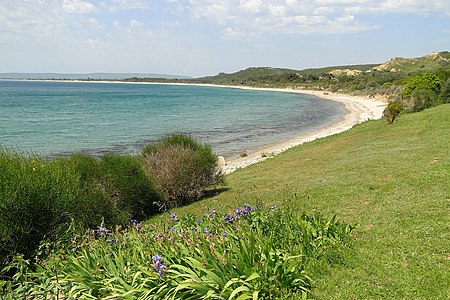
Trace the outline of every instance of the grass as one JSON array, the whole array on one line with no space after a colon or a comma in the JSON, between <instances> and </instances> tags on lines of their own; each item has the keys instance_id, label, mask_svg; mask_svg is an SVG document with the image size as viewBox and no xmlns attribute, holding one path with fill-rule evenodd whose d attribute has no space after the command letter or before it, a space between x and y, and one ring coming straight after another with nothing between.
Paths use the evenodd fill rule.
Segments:
<instances>
[{"instance_id":1,"label":"grass","mask_svg":"<svg viewBox=\"0 0 450 300\"><path fill-rule=\"evenodd\" d=\"M14 271L13 280L0 282L3 292L12 291L9 297L31 295L70 295L91 298L115 296L133 299L143 291L157 296L192 297L253 298L257 293L260 299L301 299L307 295L316 299L447 299L450 292L449 248L450 199L450 105L446 104L418 113L401 115L391 126L382 120L363 123L346 132L306 144L227 176L227 187L217 191L216 195L175 211L180 216L188 214L186 221L171 224L169 214L159 216L142 225L144 235L138 230L105 234L104 228L87 236L68 235L66 241L41 246L43 256L35 263L17 258L9 270ZM246 221L229 232L230 244L222 243L225 217L221 215L221 223L198 222L192 213L198 215L215 209L219 212L229 212L245 203L258 203L259 208L285 203L289 203L289 214L274 217L269 210ZM352 229L344 224L358 224L348 244L338 243ZM154 254L164 255L164 268L150 259ZM25 174L34 174L39 169L25 160L28 170ZM217 261L212 249L218 249L227 256ZM341 223L329 234L336 219ZM313 253L312 259L305 258L307 253Z\"/></svg>"},{"instance_id":2,"label":"grass","mask_svg":"<svg viewBox=\"0 0 450 300\"><path fill-rule=\"evenodd\" d=\"M271 204L280 199L295 195L295 205L299 211L319 211L327 215L336 214L338 218L352 224L359 224L350 250L346 251L345 259L324 272L318 269L318 279L313 284L313 294L318 299L447 299L450 294L449 245L450 235L450 105L442 105L420 113L401 115L392 125L388 125L382 120L363 123L344 133L315 141L292 149L276 157L233 173L227 177L228 189L216 196L183 208L179 212L194 212L213 207L230 207L249 199L259 199L262 203Z\"/></svg>"}]
</instances>

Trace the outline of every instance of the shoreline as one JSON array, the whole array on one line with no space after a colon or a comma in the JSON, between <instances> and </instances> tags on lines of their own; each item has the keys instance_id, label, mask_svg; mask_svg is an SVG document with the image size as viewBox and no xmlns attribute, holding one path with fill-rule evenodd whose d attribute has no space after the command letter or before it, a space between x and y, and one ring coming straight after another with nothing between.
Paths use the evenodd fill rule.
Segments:
<instances>
[{"instance_id":1,"label":"shoreline","mask_svg":"<svg viewBox=\"0 0 450 300\"><path fill-rule=\"evenodd\" d=\"M383 111L388 104L386 100L361 96L355 96L324 91L288 88L271 88L209 84L193 83L168 83L148 82L98 81L96 82L131 84L175 85L184 86L200 86L220 88L229 88L245 90L276 92L302 94L311 95L317 97L319 101L322 99L334 101L342 104L348 113L338 122L317 130L295 137L262 147L258 149L249 151L245 157L240 157L236 156L226 160L220 155L219 164L224 174L229 174L237 170L268 159L285 151L296 146L321 138L337 134L350 129L355 125L370 120L382 119Z\"/></svg>"},{"instance_id":2,"label":"shoreline","mask_svg":"<svg viewBox=\"0 0 450 300\"><path fill-rule=\"evenodd\" d=\"M387 101L381 99L358 96L321 91L286 88L260 88L218 85L207 85L207 86L253 90L294 93L312 95L320 99L324 99L334 101L343 104L348 113L338 122L321 129L315 130L305 134L272 144L250 152L244 157L234 157L225 162L221 169L226 175L237 170L268 159L289 149L314 140L343 132L350 129L355 125L370 120L382 119L384 108L388 105Z\"/></svg>"},{"instance_id":3,"label":"shoreline","mask_svg":"<svg viewBox=\"0 0 450 300\"><path fill-rule=\"evenodd\" d=\"M316 96L320 102L321 99L334 101L342 104L348 113L338 122L317 130L312 131L305 134L262 147L258 149L249 151L245 157L234 156L226 161L221 160L221 166L223 173L228 174L245 167L265 160L291 148L321 138L337 134L350 129L355 125L370 120L374 120L382 118L384 109L388 104L386 100L374 98L370 98L366 96L354 96L346 94L341 94L323 91L289 88L269 88L242 86L237 86L195 83L169 83L147 82L131 82L102 80L98 81L70 80L24 80L28 81L74 82L81 83L101 83L163 85L200 86L222 88L231 88L235 89L302 94Z\"/></svg>"}]
</instances>

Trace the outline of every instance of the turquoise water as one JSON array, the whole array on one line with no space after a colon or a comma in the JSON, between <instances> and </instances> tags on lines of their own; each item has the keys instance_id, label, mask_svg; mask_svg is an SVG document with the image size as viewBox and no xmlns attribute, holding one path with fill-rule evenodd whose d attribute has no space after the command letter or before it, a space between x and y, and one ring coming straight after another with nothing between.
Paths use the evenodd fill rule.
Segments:
<instances>
[{"instance_id":1,"label":"turquoise water","mask_svg":"<svg viewBox=\"0 0 450 300\"><path fill-rule=\"evenodd\" d=\"M82 151L96 154L111 151L125 153L137 153L144 144L155 140L170 133L181 132L190 134L202 142L212 146L217 155L231 157L243 151L250 151L323 127L340 120L347 113L341 104L325 100L319 100L313 96L276 92L243 90L226 88L195 86L70 82L6 81L0 81L0 145L4 147L29 151L44 155L55 155Z\"/></svg>"}]
</instances>

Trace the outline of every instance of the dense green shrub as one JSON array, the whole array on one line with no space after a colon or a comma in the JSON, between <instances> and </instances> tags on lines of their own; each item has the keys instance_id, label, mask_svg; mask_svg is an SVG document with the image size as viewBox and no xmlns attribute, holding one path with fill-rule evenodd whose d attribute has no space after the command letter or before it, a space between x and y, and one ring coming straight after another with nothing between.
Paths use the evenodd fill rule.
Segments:
<instances>
[{"instance_id":1,"label":"dense green shrub","mask_svg":"<svg viewBox=\"0 0 450 300\"><path fill-rule=\"evenodd\" d=\"M134 156L113 154L107 154L101 160L102 177L105 187L105 193L116 203L117 207L120 211L130 211L133 218L140 218L157 213L159 211L158 204L160 200L160 196L157 192L152 178L146 172L143 164L140 158Z\"/></svg>"},{"instance_id":2,"label":"dense green shrub","mask_svg":"<svg viewBox=\"0 0 450 300\"><path fill-rule=\"evenodd\" d=\"M69 157L50 160L46 160L34 155L28 155L0 150L0 233L0 255L3 260L0 265L13 255L17 253L21 253L28 257L32 255L40 241L46 238L52 239L58 237L73 221L79 228L95 228L101 224L112 226L128 223L132 217L139 218L158 212L157 204L160 199L153 182L146 172L141 159L137 157L112 154L99 158L81 154L76 154Z\"/></svg>"},{"instance_id":3,"label":"dense green shrub","mask_svg":"<svg viewBox=\"0 0 450 300\"><path fill-rule=\"evenodd\" d=\"M450 103L450 78L448 78L443 84L441 88L440 99L441 102L444 103Z\"/></svg>"},{"instance_id":4,"label":"dense green shrub","mask_svg":"<svg viewBox=\"0 0 450 300\"><path fill-rule=\"evenodd\" d=\"M72 173L79 178L80 183L79 188L79 194L78 209L81 213L76 216L76 221L86 227L90 228L98 226L102 222L111 225L120 224L129 220L131 213L128 211L120 211L111 197L108 197L107 191L107 186L103 180L104 174L98 159L92 156L81 154L75 154L69 157L52 160L51 163L56 164L62 169Z\"/></svg>"},{"instance_id":5,"label":"dense green shrub","mask_svg":"<svg viewBox=\"0 0 450 300\"><path fill-rule=\"evenodd\" d=\"M388 124L392 124L397 116L400 114L403 109L403 107L402 103L398 102L392 102L388 104L388 106L384 109L383 114L383 115Z\"/></svg>"},{"instance_id":6,"label":"dense green shrub","mask_svg":"<svg viewBox=\"0 0 450 300\"><path fill-rule=\"evenodd\" d=\"M442 80L435 74L427 72L415 76L409 79L406 84L405 88L401 94L403 104L406 110L410 112L415 112L420 111L424 109L432 107L444 102L445 96L443 96L443 91L440 90L443 86Z\"/></svg>"},{"instance_id":7,"label":"dense green shrub","mask_svg":"<svg viewBox=\"0 0 450 300\"><path fill-rule=\"evenodd\" d=\"M415 76L409 79L402 94L402 98L406 99L410 98L415 90L432 90L430 91L436 94L439 94L442 83L441 79L437 75L433 73L426 72Z\"/></svg>"},{"instance_id":8,"label":"dense green shrub","mask_svg":"<svg viewBox=\"0 0 450 300\"><path fill-rule=\"evenodd\" d=\"M438 95L433 90L429 89L415 89L411 94L409 98L403 100L403 104L406 110L410 112L417 112L427 108L429 108L439 104L439 99Z\"/></svg>"},{"instance_id":9,"label":"dense green shrub","mask_svg":"<svg viewBox=\"0 0 450 300\"><path fill-rule=\"evenodd\" d=\"M102 197L96 197L88 193L83 182L75 169L65 162L59 160L53 161L48 161L33 155L29 156L0 150L0 256L5 259L18 252L30 256L42 239L52 234L56 234L69 225L72 219L78 222L88 224L99 224L103 215L115 215L111 212L112 206Z\"/></svg>"},{"instance_id":10,"label":"dense green shrub","mask_svg":"<svg viewBox=\"0 0 450 300\"><path fill-rule=\"evenodd\" d=\"M203 196L207 188L219 184L223 182L223 177L217 163L217 158L210 147L199 143L189 136L182 134L175 134L161 140L157 143L145 147L142 151L143 158L148 171L154 179L159 190L166 200L161 204L163 208L173 207L189 203L198 199Z\"/></svg>"}]
</instances>

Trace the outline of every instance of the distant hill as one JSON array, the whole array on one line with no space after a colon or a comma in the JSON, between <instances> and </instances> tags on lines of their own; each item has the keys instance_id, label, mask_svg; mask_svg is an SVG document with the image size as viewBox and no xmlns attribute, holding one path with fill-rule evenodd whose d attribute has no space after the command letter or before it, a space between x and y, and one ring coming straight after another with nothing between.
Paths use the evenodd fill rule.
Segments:
<instances>
[{"instance_id":1,"label":"distant hill","mask_svg":"<svg viewBox=\"0 0 450 300\"><path fill-rule=\"evenodd\" d=\"M402 72L407 73L430 72L437 72L447 70L450 66L450 52L446 51L444 52L434 52L425 56L417 58L400 58L402 57L393 58L389 61L385 63L374 68L375 70L379 71Z\"/></svg>"},{"instance_id":2,"label":"distant hill","mask_svg":"<svg viewBox=\"0 0 450 300\"><path fill-rule=\"evenodd\" d=\"M195 81L203 83L219 84L244 85L266 85L288 83L301 83L310 82L337 77L341 75L346 75L355 76L376 71L398 73L402 75L411 75L422 72L434 72L436 73L449 71L450 65L450 52L435 52L420 58L394 58L387 62L382 64L370 64L356 65L336 66L298 70L281 68L263 67L252 67L233 73L220 73L216 75L193 79Z\"/></svg>"},{"instance_id":3,"label":"distant hill","mask_svg":"<svg viewBox=\"0 0 450 300\"><path fill-rule=\"evenodd\" d=\"M311 69L297 70L281 68L263 67L252 67L230 74L222 73L212 76L177 81L180 82L244 86L267 87L310 89L373 96L379 96L389 99L397 99L408 80L416 75L426 72L434 73L445 83L450 77L450 51L436 52L418 58L394 58L382 64L372 64L337 66Z\"/></svg>"},{"instance_id":4,"label":"distant hill","mask_svg":"<svg viewBox=\"0 0 450 300\"><path fill-rule=\"evenodd\" d=\"M159 74L149 73L98 73L76 74L52 73L0 73L0 79L40 79L49 80L53 79L58 80L121 80L134 77L143 78L153 78L176 79L189 79L190 77L178 75Z\"/></svg>"}]
</instances>

